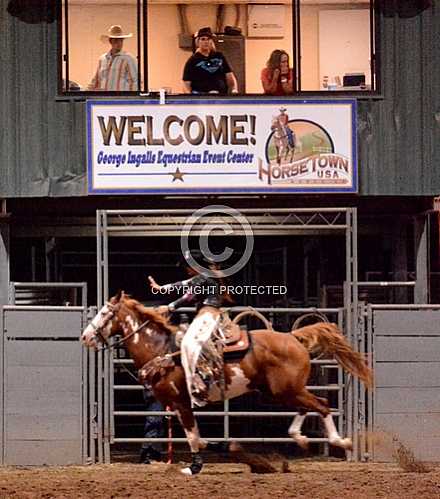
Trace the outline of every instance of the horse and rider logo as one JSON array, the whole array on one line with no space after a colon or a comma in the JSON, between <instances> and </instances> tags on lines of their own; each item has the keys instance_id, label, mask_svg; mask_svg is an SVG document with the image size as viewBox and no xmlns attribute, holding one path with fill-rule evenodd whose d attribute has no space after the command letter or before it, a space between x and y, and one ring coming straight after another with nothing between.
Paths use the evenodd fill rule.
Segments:
<instances>
[{"instance_id":1,"label":"horse and rider logo","mask_svg":"<svg viewBox=\"0 0 440 499\"><path fill-rule=\"evenodd\" d=\"M285 107L281 107L278 114L273 116L270 127L271 132L266 143L266 159L269 164L290 164L318 154L334 153L334 145L332 140L326 130L319 125L309 120L291 119L290 118Z\"/></svg>"},{"instance_id":2,"label":"horse and rider logo","mask_svg":"<svg viewBox=\"0 0 440 499\"><path fill-rule=\"evenodd\" d=\"M351 165L348 158L336 152L333 140L329 133L320 125L313 121L305 119L291 119L286 108L282 107L277 110L277 114L273 115L269 127L270 132L265 146L266 164L260 161L259 168L259 179L265 181L269 184L309 184L313 183L322 184L337 184L344 185L350 182Z\"/></svg>"}]
</instances>

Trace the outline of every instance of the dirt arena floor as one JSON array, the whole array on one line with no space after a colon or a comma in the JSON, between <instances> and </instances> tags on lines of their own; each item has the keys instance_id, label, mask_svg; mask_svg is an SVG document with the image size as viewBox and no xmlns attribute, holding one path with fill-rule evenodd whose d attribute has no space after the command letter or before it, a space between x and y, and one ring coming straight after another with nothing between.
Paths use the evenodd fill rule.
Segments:
<instances>
[{"instance_id":1,"label":"dirt arena floor","mask_svg":"<svg viewBox=\"0 0 440 499\"><path fill-rule=\"evenodd\" d=\"M269 474L251 473L248 464L207 464L200 476L186 477L179 473L180 465L168 465L160 463L151 465L128 464L35 468L0 468L0 498L167 498L202 498L311 498L315 499L330 498L334 499L345 498L400 498L440 498L440 466L430 466L426 472L406 472L396 465L370 464L352 464L345 462L318 462L306 461L276 462L271 463L280 471Z\"/></svg>"}]
</instances>

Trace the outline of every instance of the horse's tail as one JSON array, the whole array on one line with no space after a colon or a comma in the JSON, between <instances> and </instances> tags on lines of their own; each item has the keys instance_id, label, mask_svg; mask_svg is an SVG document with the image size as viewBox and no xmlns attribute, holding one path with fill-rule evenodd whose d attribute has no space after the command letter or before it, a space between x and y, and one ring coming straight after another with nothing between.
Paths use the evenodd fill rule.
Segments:
<instances>
[{"instance_id":1,"label":"horse's tail","mask_svg":"<svg viewBox=\"0 0 440 499\"><path fill-rule=\"evenodd\" d=\"M373 380L372 371L368 366L362 354L353 350L336 324L323 322L318 322L292 331L292 333L305 347L309 352L316 355L321 353L333 355L339 364L347 371L361 379L367 387L371 387Z\"/></svg>"}]
</instances>

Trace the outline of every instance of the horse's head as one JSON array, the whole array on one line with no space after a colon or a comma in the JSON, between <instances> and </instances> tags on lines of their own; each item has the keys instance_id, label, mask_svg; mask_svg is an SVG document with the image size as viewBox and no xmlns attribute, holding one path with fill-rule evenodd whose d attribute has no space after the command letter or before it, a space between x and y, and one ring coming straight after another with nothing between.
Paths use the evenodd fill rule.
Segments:
<instances>
[{"instance_id":1,"label":"horse's head","mask_svg":"<svg viewBox=\"0 0 440 499\"><path fill-rule=\"evenodd\" d=\"M121 307L121 301L124 296L124 292L120 291L114 296L103 306L92 320L83 331L81 338L85 345L92 348L97 348L100 343L106 345L108 339L119 331L120 331L120 324L117 319L119 311Z\"/></svg>"},{"instance_id":2,"label":"horse's head","mask_svg":"<svg viewBox=\"0 0 440 499\"><path fill-rule=\"evenodd\" d=\"M168 323L168 320L155 309L146 307L122 291L110 299L99 311L82 333L82 340L86 346L96 349L100 344L106 346L110 337L118 333L122 335L121 343L125 343L127 347L131 346L142 345L150 351L162 351L168 343L170 334L174 333L176 328ZM144 341L139 342L140 335L143 335Z\"/></svg>"}]
</instances>

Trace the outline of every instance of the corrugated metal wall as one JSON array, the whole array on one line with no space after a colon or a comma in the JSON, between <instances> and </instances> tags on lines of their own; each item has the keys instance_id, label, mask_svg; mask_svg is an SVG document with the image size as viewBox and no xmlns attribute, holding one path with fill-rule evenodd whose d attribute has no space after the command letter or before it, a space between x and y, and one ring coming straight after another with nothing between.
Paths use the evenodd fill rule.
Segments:
<instances>
[{"instance_id":1,"label":"corrugated metal wall","mask_svg":"<svg viewBox=\"0 0 440 499\"><path fill-rule=\"evenodd\" d=\"M401 17L396 13L389 15L381 14L380 33L383 99L367 99L359 101L359 152L360 192L364 195L433 195L440 193L440 126L440 5L440 0L433 0L433 6L410 17ZM57 23L25 23L7 13L8 0L0 0L0 62L2 69L0 76L1 109L0 160L1 168L0 197L57 196L86 195L85 103L81 102L56 101L57 73Z\"/></svg>"},{"instance_id":2,"label":"corrugated metal wall","mask_svg":"<svg viewBox=\"0 0 440 499\"><path fill-rule=\"evenodd\" d=\"M406 195L417 194L434 195L440 193L440 172L437 166L440 162L440 72L436 68L440 67L440 0L434 0L433 6L412 17L404 18L395 14L391 17L381 15L380 23L381 67L382 92L384 97L383 101L359 101L359 139L360 181L361 193L370 195L381 194L391 194Z\"/></svg>"}]
</instances>

